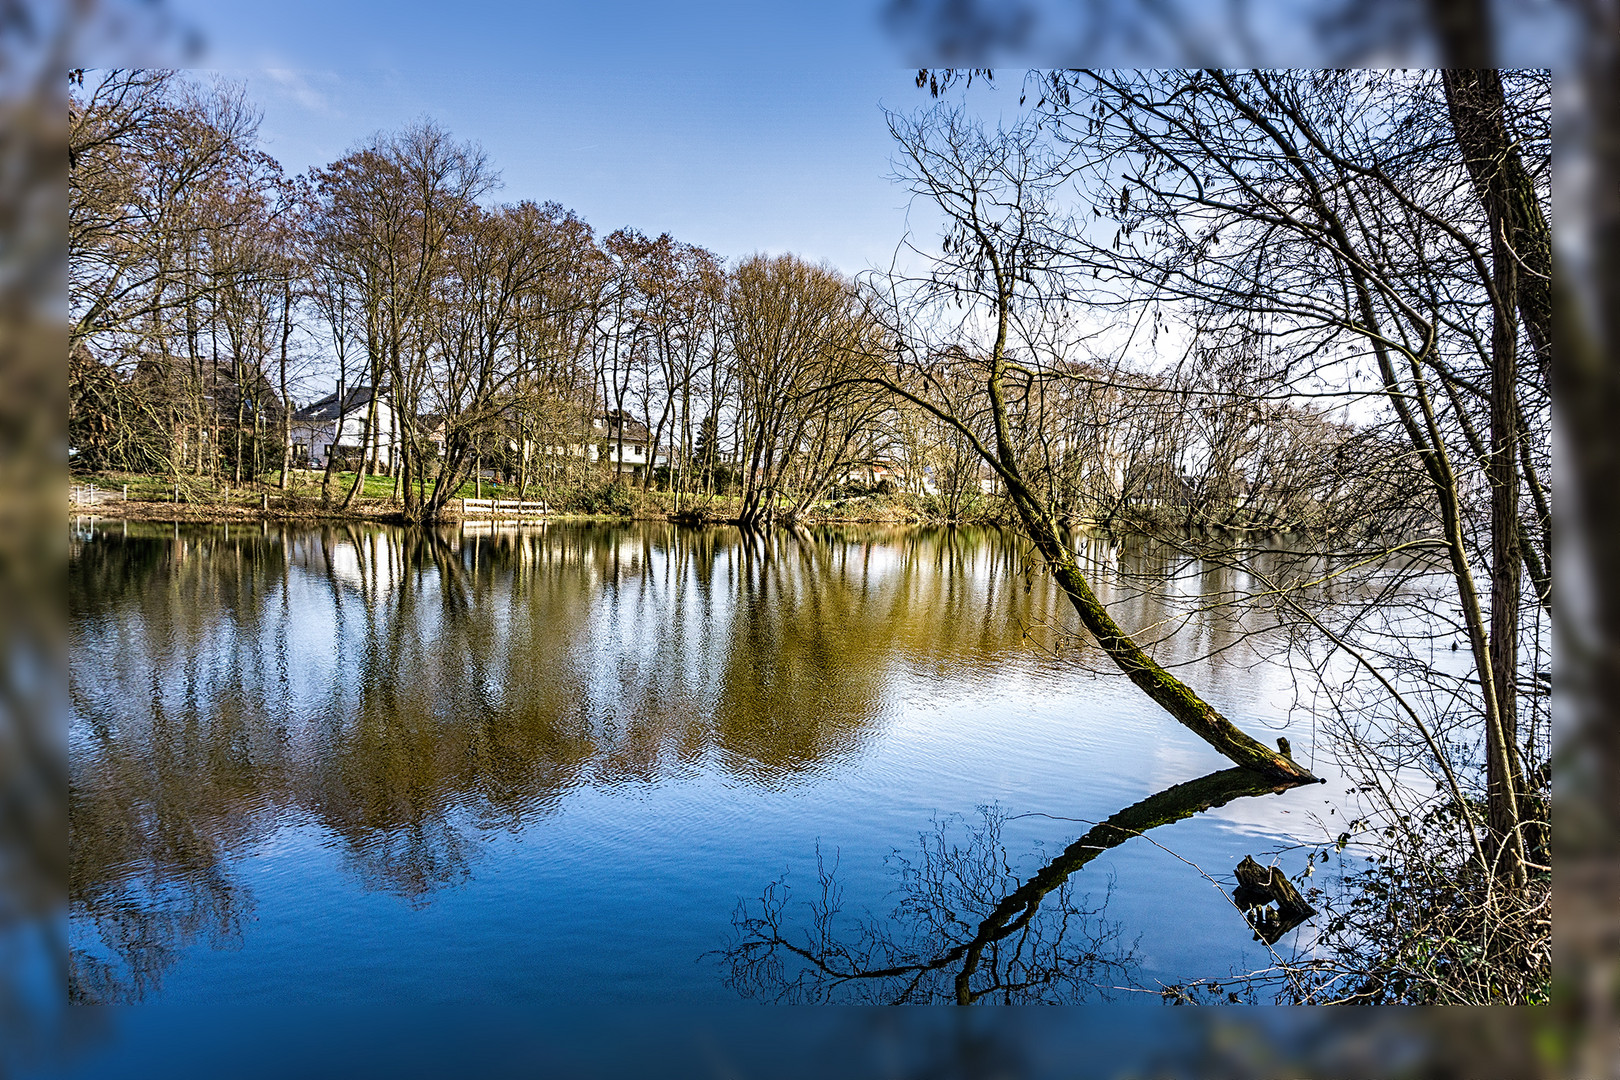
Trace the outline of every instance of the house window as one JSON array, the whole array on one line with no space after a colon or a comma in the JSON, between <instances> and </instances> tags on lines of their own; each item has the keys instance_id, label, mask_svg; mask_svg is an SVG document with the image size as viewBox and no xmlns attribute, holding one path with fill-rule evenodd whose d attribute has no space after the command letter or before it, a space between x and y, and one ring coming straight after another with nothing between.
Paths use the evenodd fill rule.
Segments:
<instances>
[{"instance_id":1,"label":"house window","mask_svg":"<svg viewBox=\"0 0 1620 1080\"><path fill-rule=\"evenodd\" d=\"M644 448L643 444L637 443L632 445L632 451L635 456L642 456L644 452Z\"/></svg>"}]
</instances>

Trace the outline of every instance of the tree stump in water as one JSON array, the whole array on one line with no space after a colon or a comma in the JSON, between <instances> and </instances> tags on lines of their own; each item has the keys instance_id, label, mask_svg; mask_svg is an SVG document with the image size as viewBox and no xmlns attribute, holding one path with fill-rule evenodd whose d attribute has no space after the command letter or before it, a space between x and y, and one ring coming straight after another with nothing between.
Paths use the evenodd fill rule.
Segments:
<instances>
[{"instance_id":1,"label":"tree stump in water","mask_svg":"<svg viewBox=\"0 0 1620 1080\"><path fill-rule=\"evenodd\" d=\"M1283 935L1317 913L1303 898L1279 868L1261 866L1249 855L1234 869L1239 884L1233 895L1234 902L1241 908L1256 933L1256 939L1272 945Z\"/></svg>"}]
</instances>

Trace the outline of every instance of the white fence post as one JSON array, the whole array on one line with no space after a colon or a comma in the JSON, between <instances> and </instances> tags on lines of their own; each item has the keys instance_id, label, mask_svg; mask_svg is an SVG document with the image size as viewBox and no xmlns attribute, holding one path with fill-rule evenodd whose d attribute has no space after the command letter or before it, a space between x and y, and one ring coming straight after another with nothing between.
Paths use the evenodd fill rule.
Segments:
<instances>
[{"instance_id":1,"label":"white fence post","mask_svg":"<svg viewBox=\"0 0 1620 1080\"><path fill-rule=\"evenodd\" d=\"M505 515L521 518L526 515L540 516L549 513L549 505L540 501L501 499L461 498L462 517L472 513L498 518Z\"/></svg>"}]
</instances>

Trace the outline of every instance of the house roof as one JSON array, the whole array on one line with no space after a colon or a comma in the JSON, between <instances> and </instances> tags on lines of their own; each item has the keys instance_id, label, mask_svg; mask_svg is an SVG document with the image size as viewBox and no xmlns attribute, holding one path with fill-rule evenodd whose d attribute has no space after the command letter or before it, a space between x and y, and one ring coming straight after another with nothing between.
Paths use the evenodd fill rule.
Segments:
<instances>
[{"instance_id":1,"label":"house roof","mask_svg":"<svg viewBox=\"0 0 1620 1080\"><path fill-rule=\"evenodd\" d=\"M610 411L605 414L599 414L597 420L603 423L605 429L611 437L617 438L615 429L622 426L623 437L626 441L646 443L651 440L652 432L645 424L624 413Z\"/></svg>"},{"instance_id":2,"label":"house roof","mask_svg":"<svg viewBox=\"0 0 1620 1080\"><path fill-rule=\"evenodd\" d=\"M232 421L241 407L248 415L257 411L278 422L282 414L282 403L267 373L251 365L243 364L240 369L230 361L204 362L200 372L178 357L163 357L148 354L137 356L127 381L147 393L185 398L195 395L211 405L222 421ZM94 355L80 341L70 356L70 363L96 363Z\"/></svg>"},{"instance_id":3,"label":"house roof","mask_svg":"<svg viewBox=\"0 0 1620 1080\"><path fill-rule=\"evenodd\" d=\"M295 421L321 421L337 419L366 406L372 398L372 386L362 385L351 388L343 396L343 401L339 404L339 395L335 392L296 412L293 417Z\"/></svg>"}]
</instances>

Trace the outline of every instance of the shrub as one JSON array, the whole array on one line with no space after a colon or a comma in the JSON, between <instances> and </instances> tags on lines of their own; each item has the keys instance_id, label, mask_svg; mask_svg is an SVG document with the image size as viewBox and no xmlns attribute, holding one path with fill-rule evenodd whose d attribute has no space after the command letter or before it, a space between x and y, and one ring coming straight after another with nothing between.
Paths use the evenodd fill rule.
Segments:
<instances>
[{"instance_id":1,"label":"shrub","mask_svg":"<svg viewBox=\"0 0 1620 1080\"><path fill-rule=\"evenodd\" d=\"M569 513L631 516L634 508L629 487L622 479L614 479L598 485L577 488L557 500L558 508Z\"/></svg>"}]
</instances>

